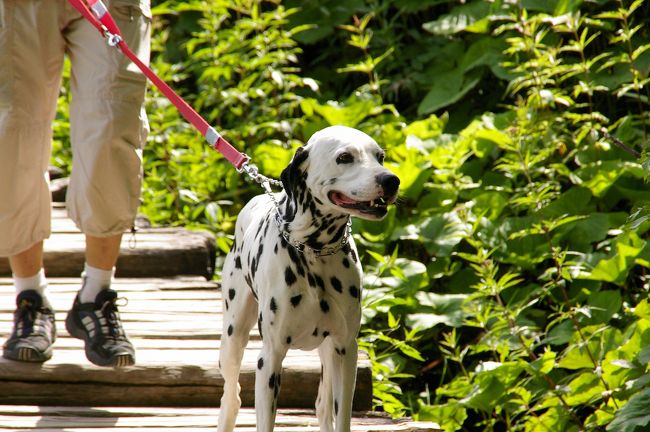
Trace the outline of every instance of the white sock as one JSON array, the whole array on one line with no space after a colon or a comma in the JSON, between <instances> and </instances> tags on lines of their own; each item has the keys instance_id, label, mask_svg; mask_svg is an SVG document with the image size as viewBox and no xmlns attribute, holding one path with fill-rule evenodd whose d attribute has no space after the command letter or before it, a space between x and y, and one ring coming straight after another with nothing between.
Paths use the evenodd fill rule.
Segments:
<instances>
[{"instance_id":1,"label":"white sock","mask_svg":"<svg viewBox=\"0 0 650 432\"><path fill-rule=\"evenodd\" d=\"M14 275L13 276L14 283L17 295L24 291L33 290L39 293L44 299L45 297L47 286L47 281L45 275L44 269L42 268L36 275L29 277L22 278Z\"/></svg>"},{"instance_id":2,"label":"white sock","mask_svg":"<svg viewBox=\"0 0 650 432\"><path fill-rule=\"evenodd\" d=\"M86 263L82 275L84 281L81 289L79 293L79 298L81 303L87 303L94 302L99 293L104 290L110 288L111 283L115 272L115 268L108 270L104 270L93 267Z\"/></svg>"}]
</instances>

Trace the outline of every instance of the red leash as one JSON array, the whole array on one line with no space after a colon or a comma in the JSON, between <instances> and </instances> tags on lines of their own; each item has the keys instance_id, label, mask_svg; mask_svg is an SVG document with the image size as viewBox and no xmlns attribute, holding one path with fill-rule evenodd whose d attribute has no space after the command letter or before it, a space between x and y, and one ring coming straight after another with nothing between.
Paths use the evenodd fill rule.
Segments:
<instances>
[{"instance_id":1,"label":"red leash","mask_svg":"<svg viewBox=\"0 0 650 432\"><path fill-rule=\"evenodd\" d=\"M101 0L87 0L87 5L85 0L68 0L107 40L109 45L117 47L142 71L149 80L153 82L160 91L174 104L185 119L198 129L212 147L223 155L238 171L242 171L250 158L236 149L227 141L201 116L151 69L136 56L123 39L116 23Z\"/></svg>"}]
</instances>

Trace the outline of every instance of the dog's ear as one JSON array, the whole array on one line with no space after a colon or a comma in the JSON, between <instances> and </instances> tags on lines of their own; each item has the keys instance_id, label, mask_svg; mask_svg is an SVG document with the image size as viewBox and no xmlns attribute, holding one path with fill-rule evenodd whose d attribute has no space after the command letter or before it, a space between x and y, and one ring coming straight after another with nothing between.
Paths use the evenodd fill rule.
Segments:
<instances>
[{"instance_id":1,"label":"dog's ear","mask_svg":"<svg viewBox=\"0 0 650 432\"><path fill-rule=\"evenodd\" d=\"M290 196L292 195L298 184L301 180L302 174L300 167L304 161L308 158L309 152L303 147L299 147L296 151L295 155L287 167L282 171L280 179L281 179L285 192Z\"/></svg>"}]
</instances>

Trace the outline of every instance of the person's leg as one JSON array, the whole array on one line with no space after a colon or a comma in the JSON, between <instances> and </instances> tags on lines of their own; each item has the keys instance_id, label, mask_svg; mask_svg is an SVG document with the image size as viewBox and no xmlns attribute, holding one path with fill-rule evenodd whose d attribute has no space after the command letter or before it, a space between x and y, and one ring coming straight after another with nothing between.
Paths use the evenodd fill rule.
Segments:
<instances>
[{"instance_id":1,"label":"person's leg","mask_svg":"<svg viewBox=\"0 0 650 432\"><path fill-rule=\"evenodd\" d=\"M83 285L66 319L66 327L72 336L84 339L87 359L96 364L106 366L125 366L135 363L135 351L125 335L116 306L117 293L110 288L115 265L119 254L122 233L132 227L139 204L142 175L141 154L148 126L143 108L146 79L117 49L108 46L86 22L79 20L70 24L66 32L71 66L72 101L71 110L71 134L74 164L67 199L68 210L71 217L86 236L86 262L83 275ZM107 1L108 9L115 19L126 42L143 61L148 62L149 52L150 12L146 2L139 0L124 0L119 2Z\"/></svg>"},{"instance_id":2,"label":"person's leg","mask_svg":"<svg viewBox=\"0 0 650 432\"><path fill-rule=\"evenodd\" d=\"M41 271L43 267L43 241L39 241L26 250L9 257L10 266L15 277L24 278L32 277Z\"/></svg>"},{"instance_id":3,"label":"person's leg","mask_svg":"<svg viewBox=\"0 0 650 432\"><path fill-rule=\"evenodd\" d=\"M14 360L41 362L51 358L51 346L55 338L54 314L45 296L46 282L42 264L43 240L50 235L50 200L48 166L50 156L51 124L55 112L63 60L63 42L58 28L59 3L26 0L19 2L0 0L0 59L0 165L0 256L8 256L16 286L17 306L14 316L14 327L10 336L3 346L3 357Z\"/></svg>"},{"instance_id":4,"label":"person's leg","mask_svg":"<svg viewBox=\"0 0 650 432\"><path fill-rule=\"evenodd\" d=\"M84 283L79 294L80 301L83 303L93 302L97 296L102 290L110 288L115 271L115 266L119 256L122 234L118 234L110 237L97 237L86 234L86 261L83 274Z\"/></svg>"},{"instance_id":5,"label":"person's leg","mask_svg":"<svg viewBox=\"0 0 650 432\"><path fill-rule=\"evenodd\" d=\"M43 243L41 240L28 249L13 256L9 257L9 261L13 276L14 284L18 298L24 293L28 291L32 291L38 294L49 307L46 290L47 288L47 281L43 265Z\"/></svg>"}]
</instances>

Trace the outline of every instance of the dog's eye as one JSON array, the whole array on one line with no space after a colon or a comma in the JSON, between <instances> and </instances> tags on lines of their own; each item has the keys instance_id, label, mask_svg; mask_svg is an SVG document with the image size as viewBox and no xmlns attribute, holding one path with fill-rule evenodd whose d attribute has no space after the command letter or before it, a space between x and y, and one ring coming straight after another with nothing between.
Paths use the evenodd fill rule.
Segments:
<instances>
[{"instance_id":1,"label":"dog's eye","mask_svg":"<svg viewBox=\"0 0 650 432\"><path fill-rule=\"evenodd\" d=\"M377 159L379 163L383 165L385 158L385 153L383 152L379 152L377 155Z\"/></svg>"},{"instance_id":2,"label":"dog's eye","mask_svg":"<svg viewBox=\"0 0 650 432\"><path fill-rule=\"evenodd\" d=\"M354 158L352 154L345 152L340 154L339 154L336 159L336 163L339 164L349 164L354 162Z\"/></svg>"}]
</instances>

